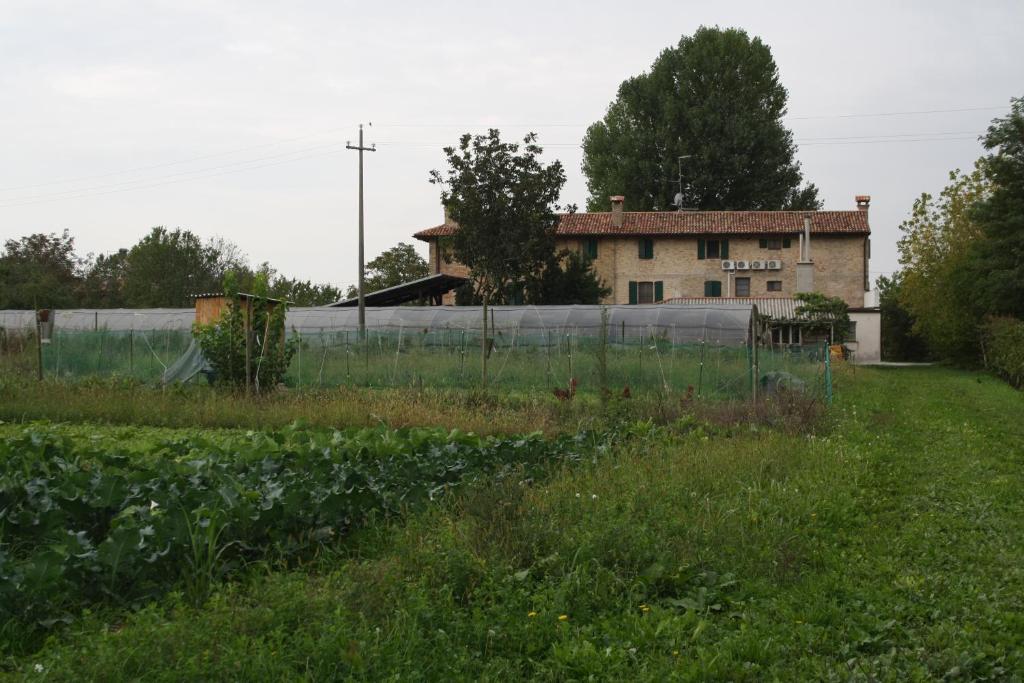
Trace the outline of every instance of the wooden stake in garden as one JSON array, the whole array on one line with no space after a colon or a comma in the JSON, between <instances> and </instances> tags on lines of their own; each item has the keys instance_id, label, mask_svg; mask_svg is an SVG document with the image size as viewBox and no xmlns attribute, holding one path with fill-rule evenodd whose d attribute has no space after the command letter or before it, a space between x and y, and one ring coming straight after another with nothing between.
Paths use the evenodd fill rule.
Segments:
<instances>
[{"instance_id":1,"label":"wooden stake in garden","mask_svg":"<svg viewBox=\"0 0 1024 683\"><path fill-rule=\"evenodd\" d=\"M42 326L40 317L43 312L37 309L36 314L36 328L37 374L37 380L41 382L43 379L43 367L42 344Z\"/></svg>"},{"instance_id":2,"label":"wooden stake in garden","mask_svg":"<svg viewBox=\"0 0 1024 683\"><path fill-rule=\"evenodd\" d=\"M481 345L482 371L482 388L486 390L487 384L488 339L487 326L487 320L488 296L486 291L483 296L483 301L482 312L483 318L482 322L483 326Z\"/></svg>"}]
</instances>

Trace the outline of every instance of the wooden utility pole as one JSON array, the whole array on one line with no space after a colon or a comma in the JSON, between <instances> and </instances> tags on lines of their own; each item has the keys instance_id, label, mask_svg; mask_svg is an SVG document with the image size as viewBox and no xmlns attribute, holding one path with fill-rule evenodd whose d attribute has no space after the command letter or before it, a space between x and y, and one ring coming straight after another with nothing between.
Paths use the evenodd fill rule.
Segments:
<instances>
[{"instance_id":1,"label":"wooden utility pole","mask_svg":"<svg viewBox=\"0 0 1024 683\"><path fill-rule=\"evenodd\" d=\"M358 145L354 146L349 143L345 144L347 149L358 150L359 154L359 166L358 179L359 189L358 212L358 316L360 339L366 339L365 318L364 272L364 203L363 180L363 152L375 152L375 143L369 147L365 147L363 143L363 125L359 124L359 140Z\"/></svg>"}]
</instances>

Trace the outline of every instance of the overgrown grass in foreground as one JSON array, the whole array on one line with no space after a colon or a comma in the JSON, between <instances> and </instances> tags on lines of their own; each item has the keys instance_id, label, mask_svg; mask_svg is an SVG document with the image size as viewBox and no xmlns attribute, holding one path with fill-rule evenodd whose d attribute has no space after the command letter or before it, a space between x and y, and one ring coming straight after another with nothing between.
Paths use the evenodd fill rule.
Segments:
<instances>
[{"instance_id":1,"label":"overgrown grass in foreground","mask_svg":"<svg viewBox=\"0 0 1024 683\"><path fill-rule=\"evenodd\" d=\"M812 436L749 429L724 435L648 428L603 460L570 468L543 484L525 485L510 479L476 488L400 523L373 523L342 551L302 571L271 571L225 587L199 609L171 596L134 615L103 611L87 616L37 657L17 663L26 678L125 680L333 678L448 680L684 679L797 680L1019 679L1024 666L1024 499L1022 488L1024 428L1022 395L991 378L940 369L887 371L861 369L843 381L831 434Z\"/></svg>"},{"instance_id":2,"label":"overgrown grass in foreground","mask_svg":"<svg viewBox=\"0 0 1024 683\"><path fill-rule=\"evenodd\" d=\"M167 427L245 428L260 429L284 427L298 420L313 427L370 427L385 424L392 427L444 427L487 435L541 432L548 434L576 433L581 430L604 430L608 423L651 419L665 425L682 417L718 423L756 422L778 424L799 432L817 421L823 409L822 398L814 393L787 396L780 400L753 405L747 401L719 401L698 399L683 389L642 393L627 399L617 395L603 400L593 392L580 393L572 400L558 400L550 391L510 392L445 389L379 389L355 388L283 390L252 397L226 390L202 386L156 388L125 380L90 380L77 382L35 381L0 371L0 421L25 422L39 420Z\"/></svg>"}]
</instances>

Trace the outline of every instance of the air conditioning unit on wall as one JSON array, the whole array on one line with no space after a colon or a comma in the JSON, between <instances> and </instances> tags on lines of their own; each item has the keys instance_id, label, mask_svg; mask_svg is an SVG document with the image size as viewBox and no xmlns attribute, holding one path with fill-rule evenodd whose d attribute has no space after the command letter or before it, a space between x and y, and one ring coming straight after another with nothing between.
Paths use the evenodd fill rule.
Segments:
<instances>
[{"instance_id":1,"label":"air conditioning unit on wall","mask_svg":"<svg viewBox=\"0 0 1024 683\"><path fill-rule=\"evenodd\" d=\"M749 261L739 260L735 262L735 266L737 270L750 270L750 266Z\"/></svg>"},{"instance_id":2,"label":"air conditioning unit on wall","mask_svg":"<svg viewBox=\"0 0 1024 683\"><path fill-rule=\"evenodd\" d=\"M730 260L721 260L721 267L723 271L729 271L734 270L736 266L734 261Z\"/></svg>"},{"instance_id":3,"label":"air conditioning unit on wall","mask_svg":"<svg viewBox=\"0 0 1024 683\"><path fill-rule=\"evenodd\" d=\"M750 270L765 270L765 262L760 260L755 260L750 262Z\"/></svg>"},{"instance_id":4,"label":"air conditioning unit on wall","mask_svg":"<svg viewBox=\"0 0 1024 683\"><path fill-rule=\"evenodd\" d=\"M782 260L770 260L766 262L766 268L769 270L781 270L782 266Z\"/></svg>"}]
</instances>

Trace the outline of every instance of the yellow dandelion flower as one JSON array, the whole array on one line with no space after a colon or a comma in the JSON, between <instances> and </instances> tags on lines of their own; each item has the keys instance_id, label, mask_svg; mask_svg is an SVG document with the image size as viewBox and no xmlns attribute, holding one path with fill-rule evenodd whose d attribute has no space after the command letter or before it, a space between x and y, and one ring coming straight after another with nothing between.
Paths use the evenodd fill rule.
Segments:
<instances>
[{"instance_id":1,"label":"yellow dandelion flower","mask_svg":"<svg viewBox=\"0 0 1024 683\"><path fill-rule=\"evenodd\" d=\"M564 614L558 617L558 620L564 622L569 620L569 616Z\"/></svg>"},{"instance_id":2,"label":"yellow dandelion flower","mask_svg":"<svg viewBox=\"0 0 1024 683\"><path fill-rule=\"evenodd\" d=\"M674 650L672 653L672 656L677 657L679 656L679 652L678 650Z\"/></svg>"},{"instance_id":3,"label":"yellow dandelion flower","mask_svg":"<svg viewBox=\"0 0 1024 683\"><path fill-rule=\"evenodd\" d=\"M530 618L532 618L536 617L538 613L535 611L530 611L527 616Z\"/></svg>"},{"instance_id":4,"label":"yellow dandelion flower","mask_svg":"<svg viewBox=\"0 0 1024 683\"><path fill-rule=\"evenodd\" d=\"M641 604L640 606L640 610L645 613L649 612L650 611L650 607L649 606L645 604Z\"/></svg>"}]
</instances>

